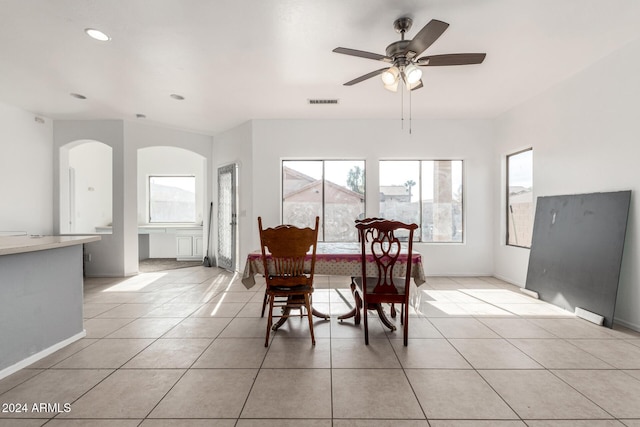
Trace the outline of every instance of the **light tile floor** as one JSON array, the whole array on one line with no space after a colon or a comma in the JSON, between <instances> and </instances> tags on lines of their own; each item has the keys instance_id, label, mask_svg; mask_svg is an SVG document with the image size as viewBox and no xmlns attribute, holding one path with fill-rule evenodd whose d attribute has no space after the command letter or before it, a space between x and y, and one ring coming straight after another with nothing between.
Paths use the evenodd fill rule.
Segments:
<instances>
[{"instance_id":1,"label":"light tile floor","mask_svg":"<svg viewBox=\"0 0 640 427\"><path fill-rule=\"evenodd\" d=\"M413 292L415 307L411 310L409 346L403 347L401 332L388 332L372 312L370 319L370 345L365 347L362 326L355 326L352 319L341 322L336 317L348 311L353 301L346 277L316 277L315 307L332 315L330 320L315 319L316 347L311 346L306 319L294 318L273 335L269 348L263 347L266 323L260 314L264 283L247 290L237 275L215 268L193 267L184 269L147 273L124 279L86 279L85 284L85 338L0 381L0 426L239 426L365 427L486 426L640 426L640 334L623 328L608 329L594 325L546 303L529 298L513 286L491 277L433 277Z\"/></svg>"}]
</instances>

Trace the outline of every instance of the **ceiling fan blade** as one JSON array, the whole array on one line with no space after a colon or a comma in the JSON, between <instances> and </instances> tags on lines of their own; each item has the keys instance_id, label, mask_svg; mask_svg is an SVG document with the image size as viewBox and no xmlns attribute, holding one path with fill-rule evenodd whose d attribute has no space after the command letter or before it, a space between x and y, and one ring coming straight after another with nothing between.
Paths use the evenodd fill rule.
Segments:
<instances>
[{"instance_id":1,"label":"ceiling fan blade","mask_svg":"<svg viewBox=\"0 0 640 427\"><path fill-rule=\"evenodd\" d=\"M419 89L423 87L423 83L421 79L420 82L419 80L412 88L411 86L411 91L413 91Z\"/></svg>"},{"instance_id":2,"label":"ceiling fan blade","mask_svg":"<svg viewBox=\"0 0 640 427\"><path fill-rule=\"evenodd\" d=\"M486 53L459 53L457 54L447 54L427 56L422 57L416 60L416 64L420 66L438 66L461 65L479 64L483 62L486 56Z\"/></svg>"},{"instance_id":3,"label":"ceiling fan blade","mask_svg":"<svg viewBox=\"0 0 640 427\"><path fill-rule=\"evenodd\" d=\"M423 52L437 40L449 26L449 24L438 20L432 20L422 28L410 42L405 51L408 58L413 58L419 55Z\"/></svg>"},{"instance_id":4,"label":"ceiling fan blade","mask_svg":"<svg viewBox=\"0 0 640 427\"><path fill-rule=\"evenodd\" d=\"M381 69L380 69L366 74L361 76L346 83L343 84L346 86L350 86L371 78L382 73L383 72L389 68L386 67Z\"/></svg>"},{"instance_id":5,"label":"ceiling fan blade","mask_svg":"<svg viewBox=\"0 0 640 427\"><path fill-rule=\"evenodd\" d=\"M391 58L387 57L387 56L369 52L353 49L340 47L333 49L333 52L354 56L370 59L383 61L387 62L391 62Z\"/></svg>"}]
</instances>

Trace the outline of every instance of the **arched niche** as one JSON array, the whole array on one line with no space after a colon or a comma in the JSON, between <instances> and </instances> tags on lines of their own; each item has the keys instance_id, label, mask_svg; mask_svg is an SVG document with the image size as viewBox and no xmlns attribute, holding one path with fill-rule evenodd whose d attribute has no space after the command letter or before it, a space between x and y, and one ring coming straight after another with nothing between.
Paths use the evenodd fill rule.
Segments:
<instances>
[{"instance_id":1,"label":"arched niche","mask_svg":"<svg viewBox=\"0 0 640 427\"><path fill-rule=\"evenodd\" d=\"M185 149L172 146L151 146L138 149L137 158L137 218L141 237L147 232L146 239L139 239L139 259L152 258L166 258L181 257L176 252L175 231L170 231L174 227L188 226L203 227L197 233L202 242L203 231L207 231L208 210L205 206L206 198L206 158L198 153ZM154 221L150 219L150 177L192 177L195 181L195 214L193 220L180 224L170 222ZM164 234L153 229L154 225L165 230Z\"/></svg>"},{"instance_id":2,"label":"arched niche","mask_svg":"<svg viewBox=\"0 0 640 427\"><path fill-rule=\"evenodd\" d=\"M60 225L60 234L111 234L113 217L113 158L112 147L96 140L77 140L60 147Z\"/></svg>"}]
</instances>

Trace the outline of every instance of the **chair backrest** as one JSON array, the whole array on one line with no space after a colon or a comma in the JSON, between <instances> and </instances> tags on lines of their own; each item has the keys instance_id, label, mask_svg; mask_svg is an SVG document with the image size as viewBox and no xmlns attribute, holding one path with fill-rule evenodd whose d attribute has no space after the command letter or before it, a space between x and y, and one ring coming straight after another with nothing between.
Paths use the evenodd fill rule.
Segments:
<instances>
[{"instance_id":1,"label":"chair backrest","mask_svg":"<svg viewBox=\"0 0 640 427\"><path fill-rule=\"evenodd\" d=\"M362 221L356 224L361 245L362 277L367 277L366 264L372 260L376 264L377 280L375 287L368 289L364 293L385 294L391 294L408 293L411 276L413 233L418 228L418 224L408 224L397 221L375 218L368 221ZM401 253L406 267L402 277L396 272L400 269L398 266ZM402 241L406 241L406 251L403 251Z\"/></svg>"},{"instance_id":2,"label":"chair backrest","mask_svg":"<svg viewBox=\"0 0 640 427\"><path fill-rule=\"evenodd\" d=\"M263 262L267 286L273 285L278 286L312 285L315 267L319 217L315 218L315 228L301 228L290 225L281 225L271 228L263 229L261 217L258 217L259 230Z\"/></svg>"},{"instance_id":3,"label":"chair backrest","mask_svg":"<svg viewBox=\"0 0 640 427\"><path fill-rule=\"evenodd\" d=\"M354 220L356 225L369 223L373 221L382 221L386 220L384 218L374 217L369 217L371 218L358 219ZM366 232L364 236L365 236L365 240L367 241L371 239L375 230L374 228L369 228ZM362 240L359 232L358 235L358 241Z\"/></svg>"}]
</instances>

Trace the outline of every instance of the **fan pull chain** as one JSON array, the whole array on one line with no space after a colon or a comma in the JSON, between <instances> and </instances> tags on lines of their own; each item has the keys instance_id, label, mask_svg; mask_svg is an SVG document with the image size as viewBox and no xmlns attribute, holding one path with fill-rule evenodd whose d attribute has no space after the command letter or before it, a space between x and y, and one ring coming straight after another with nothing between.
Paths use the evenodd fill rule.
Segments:
<instances>
[{"instance_id":1,"label":"fan pull chain","mask_svg":"<svg viewBox=\"0 0 640 427\"><path fill-rule=\"evenodd\" d=\"M410 87L409 89L409 134L413 133L412 132L412 108L411 93L412 91Z\"/></svg>"},{"instance_id":2,"label":"fan pull chain","mask_svg":"<svg viewBox=\"0 0 640 427\"><path fill-rule=\"evenodd\" d=\"M404 104L403 95L403 91L402 89L400 90L401 94L401 130L404 130Z\"/></svg>"}]
</instances>

